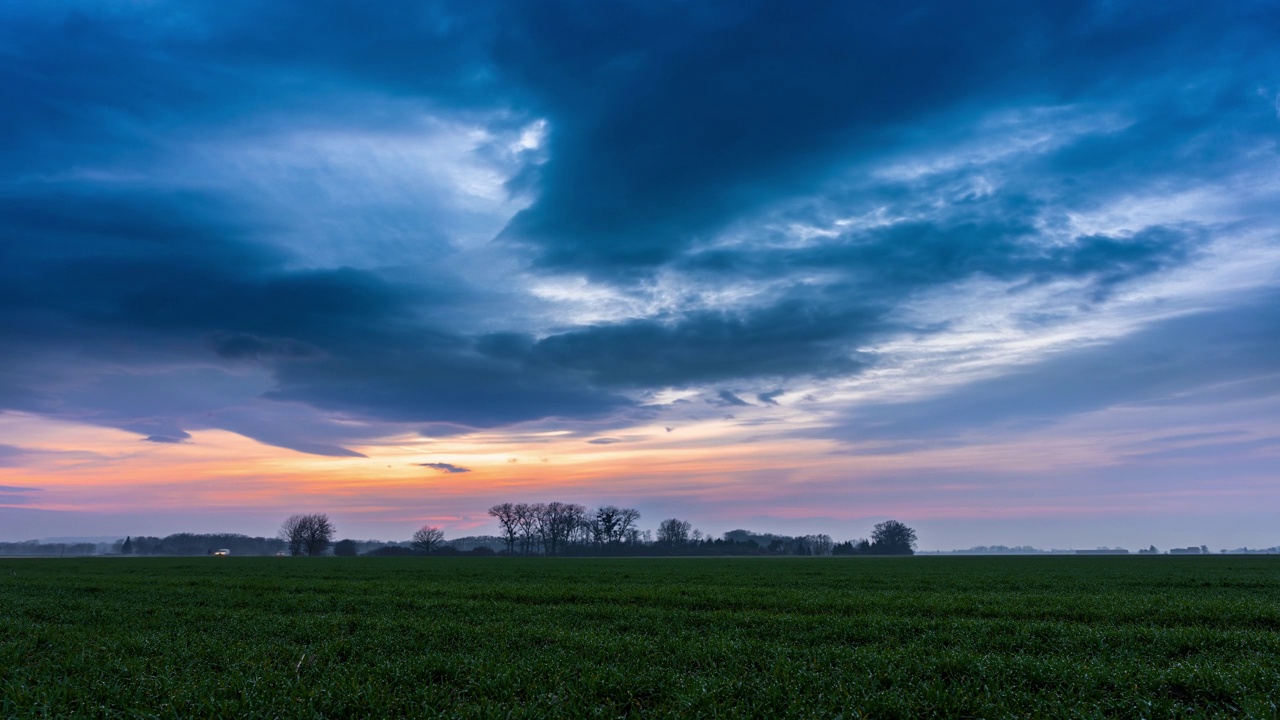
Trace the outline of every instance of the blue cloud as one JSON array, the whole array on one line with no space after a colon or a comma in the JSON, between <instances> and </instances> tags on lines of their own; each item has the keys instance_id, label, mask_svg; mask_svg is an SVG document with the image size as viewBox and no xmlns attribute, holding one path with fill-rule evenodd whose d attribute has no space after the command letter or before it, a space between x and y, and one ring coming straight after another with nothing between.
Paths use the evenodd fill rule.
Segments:
<instances>
[{"instance_id":1,"label":"blue cloud","mask_svg":"<svg viewBox=\"0 0 1280 720\"><path fill-rule=\"evenodd\" d=\"M420 466L435 469L447 474L455 474L471 472L469 468L458 466L449 463L438 462L434 463L421 463Z\"/></svg>"},{"instance_id":2,"label":"blue cloud","mask_svg":"<svg viewBox=\"0 0 1280 720\"><path fill-rule=\"evenodd\" d=\"M913 302L975 282L996 282L1012 297L1063 285L1061 307L1089 312L1134 287L1200 261L1231 231L1274 225L1274 199L1263 191L1232 210L1086 228L1074 220L1140 191L1172 196L1273 169L1279 8L1273 3L1143 5L923 2L875 6L832 3L391 3L357 9L343 3L278 1L244 5L13 5L0 11L0 37L9 58L0 71L11 110L0 122L0 329L0 408L71 417L129 430L153 442L185 441L194 427L216 427L303 452L345 457L367 434L348 419L465 430L533 422L580 422L642 412L637 398L667 387L742 387L773 406L779 385L853 377L885 361L874 349L895 336L947 333L948 322L905 317ZM424 117L465 126L474 158L501 158L513 216L493 217L427 183L392 202L318 162L249 185L209 171L222 151L280 136L367 131L401 139L421 135ZM930 403L889 408L877 432L910 436L966 416L1000 421L1040 394L1016 373L1001 385L976 384ZM688 296L584 321L529 293L530 282L567 276L586 278L619 297L652 299L673 286ZM1154 381L1098 368L1115 386L1042 401L1047 416L1113 400ZM323 210L349 223L325 242L359 249L332 260L306 218ZM536 121L546 121L543 146L511 149L503 139ZM1086 353L1040 368L1053 378L1094 361ZM1263 341L1251 336L1222 367L1238 369ZM494 262L450 265L464 251ZM1169 352L1195 352L1170 335ZM740 395L721 391L722 403L747 404ZM1102 354L1133 351L1121 341ZM195 377L205 390L181 391Z\"/></svg>"},{"instance_id":3,"label":"blue cloud","mask_svg":"<svg viewBox=\"0 0 1280 720\"><path fill-rule=\"evenodd\" d=\"M1039 362L1002 372L999 376L963 384L922 400L891 403L866 403L850 409L836 434L848 440L929 438L930 442L971 433L1008 432L1048 426L1066 417L1123 406L1173 407L1183 404L1280 397L1280 299L1274 292L1255 296L1232 307L1194 313L1157 322L1125 337L1050 356Z\"/></svg>"},{"instance_id":4,"label":"blue cloud","mask_svg":"<svg viewBox=\"0 0 1280 720\"><path fill-rule=\"evenodd\" d=\"M145 441L150 442L164 444L184 444L190 441L191 435L183 431L177 431L171 435L150 435L144 438Z\"/></svg>"}]
</instances>

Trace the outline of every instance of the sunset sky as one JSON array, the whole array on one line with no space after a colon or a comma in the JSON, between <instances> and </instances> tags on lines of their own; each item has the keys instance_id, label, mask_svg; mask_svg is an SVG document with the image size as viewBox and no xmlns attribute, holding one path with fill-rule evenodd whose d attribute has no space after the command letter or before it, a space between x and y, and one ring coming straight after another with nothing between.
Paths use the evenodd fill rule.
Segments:
<instances>
[{"instance_id":1,"label":"sunset sky","mask_svg":"<svg viewBox=\"0 0 1280 720\"><path fill-rule=\"evenodd\" d=\"M498 501L559 501L639 507L646 529L673 515L714 534L735 528L862 538L890 517L917 528L922 549L1031 544L1043 547L1280 546L1280 4L1272 2L479 2L11 2L0 13L0 540L196 531L272 535L291 512L329 512L341 537L405 539L421 524L441 525L448 537L497 532L485 509Z\"/></svg>"}]
</instances>

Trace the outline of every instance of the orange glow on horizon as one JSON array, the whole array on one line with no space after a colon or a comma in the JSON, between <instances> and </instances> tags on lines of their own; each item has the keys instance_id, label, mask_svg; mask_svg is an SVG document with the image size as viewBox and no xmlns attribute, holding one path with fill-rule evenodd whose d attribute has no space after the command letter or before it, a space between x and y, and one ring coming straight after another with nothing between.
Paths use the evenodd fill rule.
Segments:
<instances>
[{"instance_id":1,"label":"orange glow on horizon","mask_svg":"<svg viewBox=\"0 0 1280 720\"><path fill-rule=\"evenodd\" d=\"M506 434L486 431L445 439L402 434L352 448L368 457L320 457L274 447L222 430L193 431L189 443L148 443L134 433L19 414L0 415L0 434L19 438L26 457L14 466L0 468L0 485L30 489L14 507L42 510L104 513L247 512L270 517L304 510L327 511L347 519L411 529L423 523L440 524L454 533L494 533L486 509L495 502L561 500L589 505L658 503L677 512L739 525L751 516L849 518L904 514L917 519L1030 518L1196 510L1198 499L1207 495L1243 506L1274 498L1275 488L1264 478L1232 488L1171 488L1159 495L1120 487L1079 498L1069 485L1037 496L1035 475L1044 468L1104 467L1116 459L1096 437L1080 433L888 454L872 442L853 447L819 439L758 439L757 430L717 419L667 432L663 427L635 427L615 431L626 440L598 445L570 433ZM445 462L470 471L447 474L424 465ZM660 519L646 517L646 527Z\"/></svg>"}]
</instances>

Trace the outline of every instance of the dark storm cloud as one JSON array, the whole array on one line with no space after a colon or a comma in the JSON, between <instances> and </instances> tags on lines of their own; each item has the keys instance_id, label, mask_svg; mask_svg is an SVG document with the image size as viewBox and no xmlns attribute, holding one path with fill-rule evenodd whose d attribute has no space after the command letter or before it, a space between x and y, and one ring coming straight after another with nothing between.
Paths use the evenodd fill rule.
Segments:
<instances>
[{"instance_id":1,"label":"dark storm cloud","mask_svg":"<svg viewBox=\"0 0 1280 720\"><path fill-rule=\"evenodd\" d=\"M9 6L2 10L6 53L13 61L0 64L0 86L6 90L6 104L22 111L0 115L0 128L8 139L0 153L14 171L44 173L97 162L130 159L163 151L156 137L177 130L214 135L286 124L317 124L338 115L348 124L386 124L387 117L350 100L353 93L367 102L380 95L421 98L444 110L493 105L505 89L491 80L485 49L496 27L483 3L445 3L387 2L375 13L340 2L283 1L262 3L160 3L102 8L75 2Z\"/></svg>"},{"instance_id":2,"label":"dark storm cloud","mask_svg":"<svg viewBox=\"0 0 1280 720\"><path fill-rule=\"evenodd\" d=\"M1274 107L1258 100L1259 84L1274 81L1274 4L1039 4L1027 2L878 4L824 2L380 3L372 9L340 2L282 2L117 6L18 4L0 10L0 82L9 110L0 118L0 343L0 406L128 429L153 442L185 441L196 426L231 430L265 443L323 455L360 456L344 446L377 433L316 419L327 412L347 419L420 423L443 434L530 421L595 418L636 410L628 391L855 375L874 360L861 350L894 330L893 310L913 295L980 276L1028 287L1064 279L1083 281L1092 300L1194 258L1210 231L1185 223L1044 240L1044 226L1154 178L1174 188L1186 177L1225 177L1240 149L1275 135ZM461 119L496 132L547 119L547 147L529 156L508 186L533 198L502 234L539 271L582 273L629 290L661 268L687 284L775 282L785 286L734 310L693 306L650 316L542 331L496 326L507 310L476 301L479 291L445 272L396 273L392 256L377 270L325 265L278 248L280 235L299 231L267 194L205 177L190 143L280 136L282 130L373 128L418 133L423 113ZM1124 122L999 167L1010 182L988 196L953 189L969 179L966 167L903 179L876 176L870 166L911 152L944 150L989 112L1028 105L1114 109ZM904 218L887 226L842 231L824 242L781 248L757 220L808 194L816 196L789 219L826 222L852 207L892 206ZM728 227L748 227L742 247L709 246ZM342 207L347 198L322 196L326 206Z\"/></svg>"},{"instance_id":3,"label":"dark storm cloud","mask_svg":"<svg viewBox=\"0 0 1280 720\"><path fill-rule=\"evenodd\" d=\"M1263 80L1271 37L1262 27L1280 18L1277 8L1261 4L1215 8L1174 4L1150 13L1144 6L999 2L964 5L947 2L884 5L763 2L686 6L643 3L585 7L575 3L516 5L520 18L498 45L503 68L527 88L552 121L551 159L542 170L538 201L512 221L507 235L539 247L544 264L609 274L641 270L667 263L747 209L813 190L834 172L866 158L921 141L903 132L930 133L1002 104L1134 99L1129 83L1167 82L1162 97L1183 97L1187 74L1201 75L1206 65L1218 71L1211 84L1238 103ZM1111 156L1133 161L1221 118L1210 105L1148 119L1145 143L1110 148ZM1238 57L1239 67L1223 67L1222 55Z\"/></svg>"},{"instance_id":4,"label":"dark storm cloud","mask_svg":"<svg viewBox=\"0 0 1280 720\"><path fill-rule=\"evenodd\" d=\"M407 422L442 421L482 428L550 417L591 417L634 404L626 398L583 382L578 374L559 367L508 362L489 358L474 352L465 338L419 332L365 348L356 348L318 360L279 363L275 372L279 387L265 395L270 398L303 402L318 407L376 419Z\"/></svg>"},{"instance_id":5,"label":"dark storm cloud","mask_svg":"<svg viewBox=\"0 0 1280 720\"><path fill-rule=\"evenodd\" d=\"M926 223L910 223L853 234L818 248L710 253L722 258L698 269L711 275L771 279L809 271L839 272L842 282L819 290L803 288L772 304L738 312L718 311L689 312L670 318L643 319L576 330L546 337L539 342L507 336L481 343L492 353L528 353L534 364L578 369L599 385L625 387L681 386L737 379L840 376L858 373L874 359L856 350L897 329L890 316L897 303L912 293L981 275L1031 286L1059 279L1083 280L1092 287L1091 298L1101 300L1116 285L1185 262L1205 236L1196 228L1154 227L1128 237L1084 236L1069 244L1050 247L1024 241L1032 232L1024 226L962 224L944 227ZM735 403L722 392L719 399L728 404L747 404L738 397Z\"/></svg>"},{"instance_id":6,"label":"dark storm cloud","mask_svg":"<svg viewBox=\"0 0 1280 720\"><path fill-rule=\"evenodd\" d=\"M977 89L1004 55L1021 54L1032 63L1041 57L1038 47L1017 54L1021 39L1053 18L1027 16L1024 4L1009 4L973 23L973 11L948 2L907 12L896 6L767 2L701 6L698 10L651 4L613 4L603 12L584 13L581 5L570 3L525 8L520 32L499 48L512 59L554 58L556 62L523 63L518 71L551 116L555 132L538 202L511 223L510 236L540 245L545 263L605 271L651 267L665 262L747 206L813 188L846 154L884 139L886 127L956 101Z\"/></svg>"},{"instance_id":7,"label":"dark storm cloud","mask_svg":"<svg viewBox=\"0 0 1280 720\"><path fill-rule=\"evenodd\" d=\"M961 222L954 223L906 222L887 227L850 233L819 246L795 249L769 249L721 250L695 254L685 266L695 273L764 279L783 278L801 271L839 272L858 292L840 299L867 304L867 313L891 309L891 301L921 290L944 285L977 276L1035 284L1061 279L1086 280L1100 296L1117 284L1184 263L1204 241L1205 233L1200 228L1156 226L1128 236L1092 235L1076 237L1071 243L1048 246L1036 241L1034 229L1024 224Z\"/></svg>"},{"instance_id":8,"label":"dark storm cloud","mask_svg":"<svg viewBox=\"0 0 1280 720\"><path fill-rule=\"evenodd\" d=\"M421 463L420 466L434 469L447 474L454 474L472 472L469 468L457 466L449 463L438 462L436 463Z\"/></svg>"},{"instance_id":9,"label":"dark storm cloud","mask_svg":"<svg viewBox=\"0 0 1280 720\"><path fill-rule=\"evenodd\" d=\"M96 344L112 336L126 342L102 343L95 352L109 354L118 346L163 354L198 355L205 349L189 346L210 344L223 357L306 355L321 346L335 347L360 340L408 315L411 304L423 298L367 272L348 270L288 270L284 254L250 242L259 230L253 218L239 218L218 198L142 190L109 192L76 187L68 191L47 190L43 196L0 197L3 242L0 246L0 277L8 291L0 294L0 323L12 342L36 345L36 352Z\"/></svg>"},{"instance_id":10,"label":"dark storm cloud","mask_svg":"<svg viewBox=\"0 0 1280 720\"><path fill-rule=\"evenodd\" d=\"M6 241L0 244L0 278L8 281L0 298L0 322L12 347L29 348L0 360L0 399L11 396L9 407L39 409L54 405L52 386L66 383L65 377L49 376L40 354L78 352L104 342L103 359L123 340L130 361L144 365L217 358L260 364L278 379L272 398L300 401L373 419L451 422L487 426L560 415L591 415L629 404L624 398L594 390L556 367L530 368L475 353L473 339L423 321L424 311L449 305L454 299L435 288L398 284L370 271L289 269L286 255L247 242L264 228L249 219L236 223L216 199L142 191L96 197L80 189L39 197L7 198L0 203ZM239 417L231 429L267 443L323 455L359 455L338 445L291 437L291 431ZM158 430L131 413L97 412L98 421L143 433L147 438L183 438L177 426ZM134 400L99 396L97 402L117 408ZM480 344L496 353L502 344L490 338Z\"/></svg>"},{"instance_id":11,"label":"dark storm cloud","mask_svg":"<svg viewBox=\"0 0 1280 720\"><path fill-rule=\"evenodd\" d=\"M220 356L228 359L247 360L266 360L274 357L289 358L303 358L313 356L318 351L314 347L297 341L286 339L267 339L244 333L217 332L207 338L214 351Z\"/></svg>"},{"instance_id":12,"label":"dark storm cloud","mask_svg":"<svg viewBox=\"0 0 1280 720\"><path fill-rule=\"evenodd\" d=\"M596 383L607 386L680 386L728 379L800 375L833 376L857 372L867 361L849 350L849 341L870 337L878 328L876 319L862 309L835 309L793 300L745 313L711 312L689 313L669 321L645 319L566 332L543 339L531 350L531 357L542 363L579 370Z\"/></svg>"}]
</instances>

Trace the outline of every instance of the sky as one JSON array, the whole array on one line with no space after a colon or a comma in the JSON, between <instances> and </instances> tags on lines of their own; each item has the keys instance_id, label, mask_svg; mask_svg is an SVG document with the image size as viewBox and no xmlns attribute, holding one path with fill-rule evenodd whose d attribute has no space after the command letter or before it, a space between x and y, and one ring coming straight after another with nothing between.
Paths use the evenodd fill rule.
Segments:
<instances>
[{"instance_id":1,"label":"sky","mask_svg":"<svg viewBox=\"0 0 1280 720\"><path fill-rule=\"evenodd\" d=\"M1280 545L1280 5L1270 2L575 2L47 1L0 6L0 539L214 532L272 535L292 512L328 512L342 537L404 539L425 523L454 536L497 533L485 510L497 502L561 501L640 508L643 528L676 516L713 535L736 528L859 539L888 517L916 528L922 550L1001 544L1062 548Z\"/></svg>"}]
</instances>

